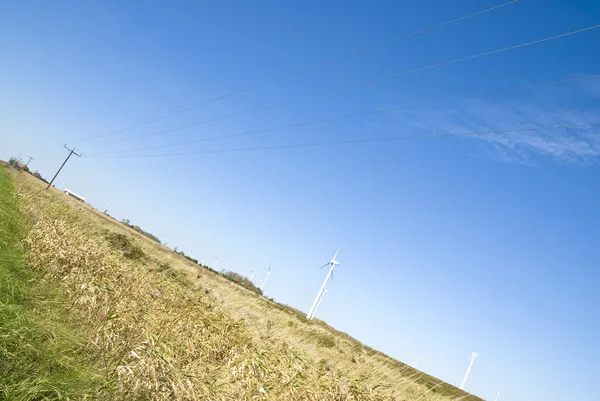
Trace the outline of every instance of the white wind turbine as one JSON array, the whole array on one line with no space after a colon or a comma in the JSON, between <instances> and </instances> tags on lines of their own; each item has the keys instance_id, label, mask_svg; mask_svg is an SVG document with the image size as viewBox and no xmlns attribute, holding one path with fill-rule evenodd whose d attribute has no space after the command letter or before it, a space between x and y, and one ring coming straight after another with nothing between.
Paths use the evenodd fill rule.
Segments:
<instances>
[{"instance_id":1,"label":"white wind turbine","mask_svg":"<svg viewBox=\"0 0 600 401\"><path fill-rule=\"evenodd\" d=\"M268 278L271 273L271 265L270 265L266 275L260 287L260 291L262 292L266 283L266 282Z\"/></svg>"},{"instance_id":2,"label":"white wind turbine","mask_svg":"<svg viewBox=\"0 0 600 401\"><path fill-rule=\"evenodd\" d=\"M498 391L496 395L495 401L498 401L500 394Z\"/></svg>"},{"instance_id":3,"label":"white wind turbine","mask_svg":"<svg viewBox=\"0 0 600 401\"><path fill-rule=\"evenodd\" d=\"M259 266L258 264L257 267L254 269L253 269L249 271L253 274L251 274L250 281L253 281L254 278L256 273Z\"/></svg>"},{"instance_id":4,"label":"white wind turbine","mask_svg":"<svg viewBox=\"0 0 600 401\"><path fill-rule=\"evenodd\" d=\"M471 369L474 362L475 358L479 356L477 353L473 352L469 366L466 372L462 382L459 388L462 390L463 389L466 382Z\"/></svg>"},{"instance_id":5,"label":"white wind turbine","mask_svg":"<svg viewBox=\"0 0 600 401\"><path fill-rule=\"evenodd\" d=\"M321 295L314 309L311 318L310 316L311 321L314 317L314 316L324 297L324 296L327 292L328 291L326 287L321 294Z\"/></svg>"},{"instance_id":6,"label":"white wind turbine","mask_svg":"<svg viewBox=\"0 0 600 401\"><path fill-rule=\"evenodd\" d=\"M319 270L330 264L330 268L324 280L306 317L307 319L311 320L313 317L319 302L325 289L327 283L329 279L332 275L333 271L340 263L336 259L339 252L339 248L334 257L330 261L319 268Z\"/></svg>"},{"instance_id":7,"label":"white wind turbine","mask_svg":"<svg viewBox=\"0 0 600 401\"><path fill-rule=\"evenodd\" d=\"M413 364L413 368L416 368L417 367L417 363L418 363L420 359L420 355L419 357L418 355L414 363Z\"/></svg>"}]
</instances>

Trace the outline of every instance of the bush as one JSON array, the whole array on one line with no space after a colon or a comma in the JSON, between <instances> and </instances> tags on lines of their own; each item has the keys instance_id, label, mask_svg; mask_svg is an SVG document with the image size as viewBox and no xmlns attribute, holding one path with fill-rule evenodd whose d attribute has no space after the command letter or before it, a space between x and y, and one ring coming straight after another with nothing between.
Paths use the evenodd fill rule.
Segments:
<instances>
[{"instance_id":1,"label":"bush","mask_svg":"<svg viewBox=\"0 0 600 401\"><path fill-rule=\"evenodd\" d=\"M220 274L224 277L262 296L262 291L251 281L246 277L234 272L228 271Z\"/></svg>"},{"instance_id":2,"label":"bush","mask_svg":"<svg viewBox=\"0 0 600 401\"><path fill-rule=\"evenodd\" d=\"M332 348L336 346L336 342L334 336L329 334L318 332L317 333L316 331L312 333L313 337L317 340L317 344L323 347L330 348Z\"/></svg>"},{"instance_id":3,"label":"bush","mask_svg":"<svg viewBox=\"0 0 600 401\"><path fill-rule=\"evenodd\" d=\"M119 233L109 232L106 237L108 241L112 247L117 249L123 251L123 256L129 259L136 260L142 258L145 254L142 249L138 246L132 243L129 237L123 234Z\"/></svg>"},{"instance_id":4,"label":"bush","mask_svg":"<svg viewBox=\"0 0 600 401\"><path fill-rule=\"evenodd\" d=\"M37 178L44 182L48 183L48 181L44 178L42 176L38 171L35 171L32 175Z\"/></svg>"},{"instance_id":5,"label":"bush","mask_svg":"<svg viewBox=\"0 0 600 401\"><path fill-rule=\"evenodd\" d=\"M120 222L139 233L147 237L160 244L162 244L162 243L159 238L152 234L142 229L140 226L131 224L130 220L125 218ZM104 213L107 214L108 216L108 213Z\"/></svg>"},{"instance_id":6,"label":"bush","mask_svg":"<svg viewBox=\"0 0 600 401\"><path fill-rule=\"evenodd\" d=\"M192 263L199 264L198 260L187 255L182 251L177 250L177 247L175 247L174 250L174 252L182 256L192 262Z\"/></svg>"}]
</instances>

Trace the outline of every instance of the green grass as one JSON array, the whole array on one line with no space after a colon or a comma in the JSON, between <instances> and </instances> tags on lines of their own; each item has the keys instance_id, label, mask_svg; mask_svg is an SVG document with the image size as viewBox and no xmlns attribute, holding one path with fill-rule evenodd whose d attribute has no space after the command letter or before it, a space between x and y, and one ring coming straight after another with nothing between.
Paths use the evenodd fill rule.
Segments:
<instances>
[{"instance_id":1,"label":"green grass","mask_svg":"<svg viewBox=\"0 0 600 401\"><path fill-rule=\"evenodd\" d=\"M84 359L78 353L78 331L61 317L65 307L63 296L43 277L31 271L28 266L24 244L27 228L24 218L20 213L10 177L4 168L0 166L0 399L13 400L82 399L88 395L95 394L101 383L97 376L81 363Z\"/></svg>"}]
</instances>

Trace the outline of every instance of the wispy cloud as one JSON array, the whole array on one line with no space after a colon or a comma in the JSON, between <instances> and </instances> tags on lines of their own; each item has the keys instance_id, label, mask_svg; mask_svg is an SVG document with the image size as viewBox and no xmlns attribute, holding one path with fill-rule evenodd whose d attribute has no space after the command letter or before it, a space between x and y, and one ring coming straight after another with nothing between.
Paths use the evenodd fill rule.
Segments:
<instances>
[{"instance_id":1,"label":"wispy cloud","mask_svg":"<svg viewBox=\"0 0 600 401\"><path fill-rule=\"evenodd\" d=\"M500 99L482 98L456 103L450 103L441 107L416 110L400 113L396 117L416 129L440 134L546 126L569 125L600 123L600 114L597 107L600 103L600 80L594 80L564 88L521 94ZM479 150L486 155L503 162L533 164L541 157L550 158L556 161L571 163L583 163L593 161L600 155L600 128L559 129L489 134L465 137L464 140L479 141Z\"/></svg>"}]
</instances>

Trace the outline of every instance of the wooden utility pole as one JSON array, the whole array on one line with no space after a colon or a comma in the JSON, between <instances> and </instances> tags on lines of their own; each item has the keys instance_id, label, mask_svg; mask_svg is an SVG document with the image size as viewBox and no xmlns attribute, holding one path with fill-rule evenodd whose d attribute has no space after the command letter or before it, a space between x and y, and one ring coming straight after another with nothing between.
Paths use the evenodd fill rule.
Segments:
<instances>
[{"instance_id":1,"label":"wooden utility pole","mask_svg":"<svg viewBox=\"0 0 600 401\"><path fill-rule=\"evenodd\" d=\"M69 155L66 158L48 185L46 189L47 190L49 189L56 178L64 166L74 153L77 157L81 157L81 154L79 154L75 153L75 148L73 149L69 149L65 143L64 148L69 151Z\"/></svg>"},{"instance_id":2,"label":"wooden utility pole","mask_svg":"<svg viewBox=\"0 0 600 401\"><path fill-rule=\"evenodd\" d=\"M35 160L33 157L29 156L29 159L25 165L25 167L28 167L28 164L33 160Z\"/></svg>"}]
</instances>

